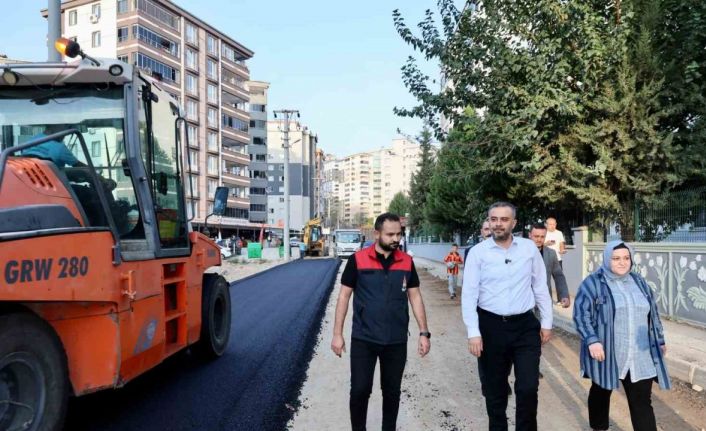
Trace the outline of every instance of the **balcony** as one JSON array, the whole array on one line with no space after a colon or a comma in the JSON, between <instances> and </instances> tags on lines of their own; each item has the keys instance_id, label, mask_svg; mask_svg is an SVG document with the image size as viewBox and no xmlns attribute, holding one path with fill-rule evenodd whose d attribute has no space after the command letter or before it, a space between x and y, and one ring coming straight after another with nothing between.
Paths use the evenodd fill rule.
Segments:
<instances>
[{"instance_id":1,"label":"balcony","mask_svg":"<svg viewBox=\"0 0 706 431\"><path fill-rule=\"evenodd\" d=\"M222 180L224 184L228 184L240 186L245 187L250 187L250 178L240 175L236 174L232 171L225 169L222 172Z\"/></svg>"},{"instance_id":2,"label":"balcony","mask_svg":"<svg viewBox=\"0 0 706 431\"><path fill-rule=\"evenodd\" d=\"M234 118L238 118L238 119L249 123L250 119L249 115L244 111L233 104L229 104L224 101L221 105L223 109L224 114Z\"/></svg>"},{"instance_id":3,"label":"balcony","mask_svg":"<svg viewBox=\"0 0 706 431\"><path fill-rule=\"evenodd\" d=\"M249 100L249 94L243 86L237 85L237 81L227 80L221 80L224 92L231 94L245 100Z\"/></svg>"},{"instance_id":4,"label":"balcony","mask_svg":"<svg viewBox=\"0 0 706 431\"><path fill-rule=\"evenodd\" d=\"M242 131L228 126L223 126L221 130L224 139L234 140L235 141L242 144L246 144L249 143L250 138L247 132Z\"/></svg>"},{"instance_id":5,"label":"balcony","mask_svg":"<svg viewBox=\"0 0 706 431\"><path fill-rule=\"evenodd\" d=\"M231 195L229 195L227 200L228 204L232 207L249 208L250 204L249 198L243 197L239 197Z\"/></svg>"},{"instance_id":6,"label":"balcony","mask_svg":"<svg viewBox=\"0 0 706 431\"><path fill-rule=\"evenodd\" d=\"M246 80L249 79L249 70L244 61L235 61L225 56L222 56L222 64L226 70L232 71L245 78Z\"/></svg>"},{"instance_id":7,"label":"balcony","mask_svg":"<svg viewBox=\"0 0 706 431\"><path fill-rule=\"evenodd\" d=\"M222 146L222 155L225 160L234 162L246 166L250 164L250 159L248 154L244 151L234 150L238 147L232 147Z\"/></svg>"},{"instance_id":8,"label":"balcony","mask_svg":"<svg viewBox=\"0 0 706 431\"><path fill-rule=\"evenodd\" d=\"M249 97L245 92L241 95L231 93L227 91L222 91L221 98L222 106L226 109L237 114L238 117L246 121L249 121L250 117L248 112L246 110Z\"/></svg>"}]
</instances>

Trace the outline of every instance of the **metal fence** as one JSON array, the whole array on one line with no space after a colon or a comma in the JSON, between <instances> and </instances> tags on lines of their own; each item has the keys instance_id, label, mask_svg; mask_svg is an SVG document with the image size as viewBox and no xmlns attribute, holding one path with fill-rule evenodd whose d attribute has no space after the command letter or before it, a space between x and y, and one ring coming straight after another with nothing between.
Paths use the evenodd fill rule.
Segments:
<instances>
[{"instance_id":1,"label":"metal fence","mask_svg":"<svg viewBox=\"0 0 706 431\"><path fill-rule=\"evenodd\" d=\"M672 242L701 243L706 242L706 187L701 188L665 193L648 199L640 200L636 203L632 216L633 235L628 239L638 242ZM627 235L621 235L616 223L611 223L606 229L605 240L618 239Z\"/></svg>"}]
</instances>

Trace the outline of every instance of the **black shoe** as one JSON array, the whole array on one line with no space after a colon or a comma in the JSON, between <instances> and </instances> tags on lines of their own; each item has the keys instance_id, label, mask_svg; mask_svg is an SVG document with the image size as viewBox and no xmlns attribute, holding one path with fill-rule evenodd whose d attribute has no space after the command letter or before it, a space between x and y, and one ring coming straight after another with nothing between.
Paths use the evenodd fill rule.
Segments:
<instances>
[{"instance_id":1,"label":"black shoe","mask_svg":"<svg viewBox=\"0 0 706 431\"><path fill-rule=\"evenodd\" d=\"M456 294L451 294L450 298L451 300L456 299Z\"/></svg>"}]
</instances>

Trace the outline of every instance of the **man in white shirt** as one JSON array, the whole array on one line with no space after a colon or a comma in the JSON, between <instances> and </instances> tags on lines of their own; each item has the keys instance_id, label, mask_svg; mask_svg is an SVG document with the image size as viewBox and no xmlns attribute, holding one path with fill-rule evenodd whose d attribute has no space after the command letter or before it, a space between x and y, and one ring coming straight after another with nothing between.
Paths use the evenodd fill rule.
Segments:
<instances>
[{"instance_id":1,"label":"man in white shirt","mask_svg":"<svg viewBox=\"0 0 706 431\"><path fill-rule=\"evenodd\" d=\"M482 384L486 399L490 430L507 430L508 376L511 367L515 367L516 431L537 431L536 417L537 411L541 346L552 337L552 305L546 282L546 268L538 249L531 240L512 236L512 231L516 224L516 208L508 202L498 202L490 206L488 214L492 232L492 240L483 241L471 249L464 270L462 301L463 320L467 328L469 352L478 358L479 367L483 374ZM541 323L532 312L536 306L540 309Z\"/></svg>"},{"instance_id":2,"label":"man in white shirt","mask_svg":"<svg viewBox=\"0 0 706 431\"><path fill-rule=\"evenodd\" d=\"M556 229L557 225L556 219L552 217L548 217L546 221L547 232L545 240L545 245L555 251L557 255L560 265L563 269L562 259L562 255L566 253L566 244L564 236L561 231Z\"/></svg>"}]
</instances>

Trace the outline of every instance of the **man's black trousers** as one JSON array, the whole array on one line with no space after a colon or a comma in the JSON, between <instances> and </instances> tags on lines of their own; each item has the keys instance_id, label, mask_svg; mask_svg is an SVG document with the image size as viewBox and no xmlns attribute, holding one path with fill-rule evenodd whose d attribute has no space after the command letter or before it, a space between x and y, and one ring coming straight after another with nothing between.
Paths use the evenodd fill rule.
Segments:
<instances>
[{"instance_id":1,"label":"man's black trousers","mask_svg":"<svg viewBox=\"0 0 706 431\"><path fill-rule=\"evenodd\" d=\"M401 392L401 384L407 356L407 343L399 344L383 345L353 338L351 342L350 352L351 366L350 410L352 431L366 431L366 422L369 397L372 391L376 361L380 359L380 376L383 402L382 431L395 431Z\"/></svg>"},{"instance_id":2,"label":"man's black trousers","mask_svg":"<svg viewBox=\"0 0 706 431\"><path fill-rule=\"evenodd\" d=\"M508 377L510 369L514 365L516 378L514 386L516 401L516 431L537 431L536 419L538 399L539 373L539 364L541 352L540 324L531 310L526 313L506 318L478 308L479 326L483 343L483 350L478 362L483 374L482 384L486 399L486 407L489 418L489 431L507 431L508 427L506 411L508 402Z\"/></svg>"}]
</instances>

